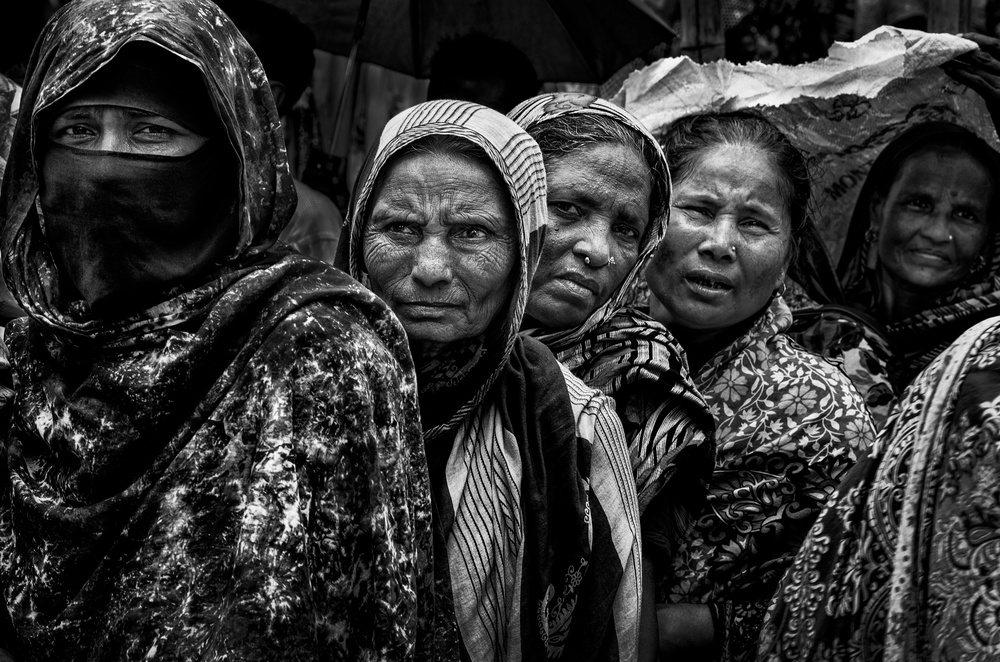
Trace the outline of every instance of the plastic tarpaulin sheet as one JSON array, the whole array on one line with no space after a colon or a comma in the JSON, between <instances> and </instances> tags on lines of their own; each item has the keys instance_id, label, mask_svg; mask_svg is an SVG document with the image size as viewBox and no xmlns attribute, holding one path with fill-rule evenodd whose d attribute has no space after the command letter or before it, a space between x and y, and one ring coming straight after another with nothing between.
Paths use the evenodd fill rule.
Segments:
<instances>
[{"instance_id":1,"label":"plastic tarpaulin sheet","mask_svg":"<svg viewBox=\"0 0 1000 662\"><path fill-rule=\"evenodd\" d=\"M636 115L654 134L662 134L676 119L695 113L753 108L775 123L807 157L813 182L811 214L835 263L840 254L854 205L871 164L883 148L909 126L929 120L946 120L970 128L1000 152L1000 144L985 103L978 94L948 77L938 65L978 48L974 42L956 36L882 27L851 43L834 43L825 59L796 66L750 63L738 66L724 60L700 65L685 57L662 59L630 75L612 100Z\"/></svg>"}]
</instances>

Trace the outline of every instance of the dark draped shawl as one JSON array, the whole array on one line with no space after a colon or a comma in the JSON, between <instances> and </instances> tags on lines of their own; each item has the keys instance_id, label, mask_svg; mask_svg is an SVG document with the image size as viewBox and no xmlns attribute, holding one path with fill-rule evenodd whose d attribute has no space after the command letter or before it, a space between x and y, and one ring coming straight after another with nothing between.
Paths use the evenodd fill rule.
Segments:
<instances>
[{"instance_id":1,"label":"dark draped shawl","mask_svg":"<svg viewBox=\"0 0 1000 662\"><path fill-rule=\"evenodd\" d=\"M291 215L295 200L276 112L261 65L236 29L213 4L204 0L77 0L64 8L47 24L32 57L0 203L4 276L26 315L6 328L16 394L3 444L7 470L0 475L0 580L10 617L2 642L21 660L330 660L411 658L418 614L415 577L422 575L430 539L428 487L418 421L415 380L404 332L384 304L346 275L312 260L268 248ZM40 225L36 206L39 115L108 62L124 44L148 41L198 67L238 161L238 172L218 172L219 185L237 188L239 237L231 255L196 282L183 284L155 307L113 322L72 307Z\"/></svg>"}]
</instances>

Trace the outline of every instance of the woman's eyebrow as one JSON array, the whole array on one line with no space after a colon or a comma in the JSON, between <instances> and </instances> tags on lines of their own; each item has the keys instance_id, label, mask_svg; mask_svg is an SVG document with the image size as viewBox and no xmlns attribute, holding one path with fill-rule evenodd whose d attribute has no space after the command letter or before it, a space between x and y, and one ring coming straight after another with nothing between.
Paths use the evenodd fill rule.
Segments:
<instances>
[{"instance_id":1,"label":"woman's eyebrow","mask_svg":"<svg viewBox=\"0 0 1000 662\"><path fill-rule=\"evenodd\" d=\"M56 114L53 121L68 120L85 119L93 116L93 110L84 106L67 109Z\"/></svg>"}]
</instances>

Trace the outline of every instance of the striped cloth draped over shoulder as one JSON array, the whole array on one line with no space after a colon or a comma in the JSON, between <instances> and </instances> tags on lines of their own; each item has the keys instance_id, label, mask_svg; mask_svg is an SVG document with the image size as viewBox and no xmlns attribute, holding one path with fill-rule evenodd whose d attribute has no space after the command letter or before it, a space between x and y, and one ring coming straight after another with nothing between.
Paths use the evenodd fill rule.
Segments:
<instances>
[{"instance_id":1,"label":"striped cloth draped over shoulder","mask_svg":"<svg viewBox=\"0 0 1000 662\"><path fill-rule=\"evenodd\" d=\"M348 267L352 275L370 285L364 263L364 233L376 183L392 166L394 156L417 141L431 135L453 135L479 146L499 174L514 209L516 255L510 299L482 335L456 342L417 371L435 511L435 612L419 649L430 660L634 659L637 643L639 575L638 512L623 434L612 401L563 371L551 352L538 342L518 336L546 222L544 169L538 145L512 121L485 107L459 101L435 101L416 106L391 119L360 177L350 216Z\"/></svg>"}]
</instances>

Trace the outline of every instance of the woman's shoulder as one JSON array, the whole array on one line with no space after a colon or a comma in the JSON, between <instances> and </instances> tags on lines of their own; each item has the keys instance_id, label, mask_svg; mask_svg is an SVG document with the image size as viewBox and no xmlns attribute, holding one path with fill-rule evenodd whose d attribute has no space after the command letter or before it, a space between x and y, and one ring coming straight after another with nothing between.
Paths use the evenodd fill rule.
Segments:
<instances>
[{"instance_id":1,"label":"woman's shoulder","mask_svg":"<svg viewBox=\"0 0 1000 662\"><path fill-rule=\"evenodd\" d=\"M412 370L412 363L404 330L398 320L381 300L369 290L339 269L301 256L286 258L306 264L302 274L275 291L265 305L271 308L276 319L264 343L264 349L285 356L292 363L310 361L322 363L352 361L366 364L379 360L395 359L404 368Z\"/></svg>"}]
</instances>

